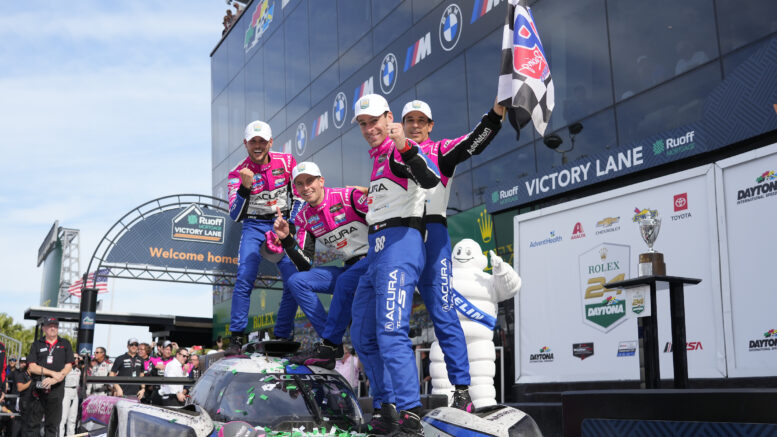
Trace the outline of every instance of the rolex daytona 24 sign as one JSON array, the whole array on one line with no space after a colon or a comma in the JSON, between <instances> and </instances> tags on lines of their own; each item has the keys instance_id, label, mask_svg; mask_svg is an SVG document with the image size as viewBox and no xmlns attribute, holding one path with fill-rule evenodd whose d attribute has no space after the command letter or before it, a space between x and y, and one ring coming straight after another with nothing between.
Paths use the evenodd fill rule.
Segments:
<instances>
[{"instance_id":1,"label":"rolex daytona 24 sign","mask_svg":"<svg viewBox=\"0 0 777 437\"><path fill-rule=\"evenodd\" d=\"M629 273L630 247L626 245L603 243L583 253L579 257L581 296L584 323L606 333L627 319L625 294L622 289L609 290L603 286L608 283L625 280Z\"/></svg>"}]
</instances>

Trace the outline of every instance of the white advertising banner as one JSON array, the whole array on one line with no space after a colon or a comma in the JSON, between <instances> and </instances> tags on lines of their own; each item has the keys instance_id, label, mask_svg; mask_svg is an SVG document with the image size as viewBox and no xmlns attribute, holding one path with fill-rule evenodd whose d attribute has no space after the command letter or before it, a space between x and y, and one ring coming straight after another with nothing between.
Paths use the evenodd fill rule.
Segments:
<instances>
[{"instance_id":1,"label":"white advertising banner","mask_svg":"<svg viewBox=\"0 0 777 437\"><path fill-rule=\"evenodd\" d=\"M730 377L777 376L777 278L777 273L772 264L771 256L777 247L777 145L773 145L718 162L718 217L720 232L722 266L722 285L726 332L728 372Z\"/></svg>"},{"instance_id":2,"label":"white advertising banner","mask_svg":"<svg viewBox=\"0 0 777 437\"><path fill-rule=\"evenodd\" d=\"M641 237L637 220L649 211L657 211L662 223L653 249L664 254L668 275L701 278L701 284L685 287L685 303L689 378L718 378L726 375L715 200L715 166L702 167L565 203L515 217L515 267L523 279L523 286L515 302L518 331L516 337L516 382L525 383L639 379L636 317L644 315L645 296L628 295L624 290L606 290L604 284L637 277L638 255L647 251L648 247ZM657 312L659 331L660 373L663 379L672 377L671 331L668 289L657 291Z\"/></svg>"}]
</instances>

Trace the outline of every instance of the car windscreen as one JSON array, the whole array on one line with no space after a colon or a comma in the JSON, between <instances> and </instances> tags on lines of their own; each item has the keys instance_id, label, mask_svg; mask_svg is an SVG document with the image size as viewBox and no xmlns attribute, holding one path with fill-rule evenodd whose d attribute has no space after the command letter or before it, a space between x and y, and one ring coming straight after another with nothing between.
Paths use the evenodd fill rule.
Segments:
<instances>
[{"instance_id":1,"label":"car windscreen","mask_svg":"<svg viewBox=\"0 0 777 437\"><path fill-rule=\"evenodd\" d=\"M235 373L229 372L220 377L225 379L226 384L215 384L209 396L216 396L215 403L208 402L211 406L208 412L214 420L221 422L244 421L256 426L267 426L274 430L290 430L295 427L304 426L308 428L319 426L335 425L346 430L361 421L361 413L356 399L348 385L342 379L332 375L298 374L279 374Z\"/></svg>"}]
</instances>

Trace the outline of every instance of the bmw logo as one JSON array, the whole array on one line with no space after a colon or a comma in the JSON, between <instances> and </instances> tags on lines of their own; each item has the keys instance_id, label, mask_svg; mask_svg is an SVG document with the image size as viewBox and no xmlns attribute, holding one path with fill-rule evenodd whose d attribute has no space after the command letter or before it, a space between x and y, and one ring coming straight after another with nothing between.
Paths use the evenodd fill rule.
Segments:
<instances>
[{"instance_id":1,"label":"bmw logo","mask_svg":"<svg viewBox=\"0 0 777 437\"><path fill-rule=\"evenodd\" d=\"M344 92L339 92L336 96L333 105L333 119L335 127L339 129L343 126L347 114L347 110L346 97Z\"/></svg>"},{"instance_id":2,"label":"bmw logo","mask_svg":"<svg viewBox=\"0 0 777 437\"><path fill-rule=\"evenodd\" d=\"M300 123L297 128L296 135L295 149L297 156L301 157L305 151L307 140L307 132L306 127L304 123Z\"/></svg>"},{"instance_id":3,"label":"bmw logo","mask_svg":"<svg viewBox=\"0 0 777 437\"><path fill-rule=\"evenodd\" d=\"M458 5L454 3L448 6L444 11L440 21L439 32L439 38L441 46L445 51L450 51L456 46L460 38L462 32L463 16L461 11Z\"/></svg>"},{"instance_id":4,"label":"bmw logo","mask_svg":"<svg viewBox=\"0 0 777 437\"><path fill-rule=\"evenodd\" d=\"M398 69L397 59L393 53L388 53L382 60L380 72L380 87L384 94L389 94L393 89L397 81Z\"/></svg>"}]
</instances>

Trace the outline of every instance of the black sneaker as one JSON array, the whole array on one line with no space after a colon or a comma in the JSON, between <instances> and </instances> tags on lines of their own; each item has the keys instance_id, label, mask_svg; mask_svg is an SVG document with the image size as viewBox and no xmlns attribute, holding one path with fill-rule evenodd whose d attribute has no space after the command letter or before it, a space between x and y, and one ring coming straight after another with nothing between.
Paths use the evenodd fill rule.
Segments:
<instances>
[{"instance_id":1,"label":"black sneaker","mask_svg":"<svg viewBox=\"0 0 777 437\"><path fill-rule=\"evenodd\" d=\"M403 410L399 414L399 429L396 431L388 435L392 437L399 437L422 436L424 435L424 433L420 417L416 414L410 411Z\"/></svg>"},{"instance_id":2,"label":"black sneaker","mask_svg":"<svg viewBox=\"0 0 777 437\"><path fill-rule=\"evenodd\" d=\"M467 388L463 389L455 389L453 396L453 402L451 406L453 408L459 409L471 413L475 410L470 396Z\"/></svg>"},{"instance_id":3,"label":"black sneaker","mask_svg":"<svg viewBox=\"0 0 777 437\"><path fill-rule=\"evenodd\" d=\"M243 343L242 334L233 333L230 338L229 344L225 350L224 355L227 356L239 355L242 354L242 345Z\"/></svg>"},{"instance_id":4,"label":"black sneaker","mask_svg":"<svg viewBox=\"0 0 777 437\"><path fill-rule=\"evenodd\" d=\"M354 431L371 435L384 435L389 434L398 430L399 424L399 415L394 405L393 404L383 403L381 407L380 411L376 411L373 415L371 420L369 423L360 425L355 428Z\"/></svg>"},{"instance_id":5,"label":"black sneaker","mask_svg":"<svg viewBox=\"0 0 777 437\"><path fill-rule=\"evenodd\" d=\"M342 345L336 346L331 346L321 343L317 343L312 351L293 356L289 361L294 364L310 366L316 366L332 370L335 368L337 352L339 348L342 357Z\"/></svg>"}]
</instances>

